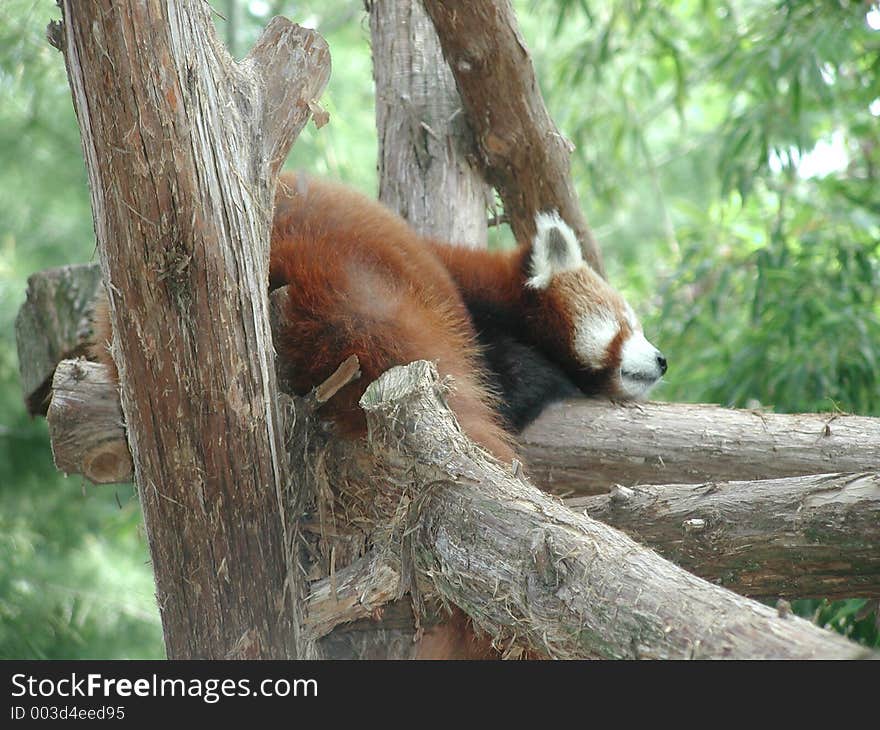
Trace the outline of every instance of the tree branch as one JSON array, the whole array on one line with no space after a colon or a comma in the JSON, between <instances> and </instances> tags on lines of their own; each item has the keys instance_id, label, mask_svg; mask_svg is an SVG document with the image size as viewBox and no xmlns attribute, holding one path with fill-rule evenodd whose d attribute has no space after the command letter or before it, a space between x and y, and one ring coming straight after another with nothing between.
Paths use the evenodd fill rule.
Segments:
<instances>
[{"instance_id":1,"label":"tree branch","mask_svg":"<svg viewBox=\"0 0 880 730\"><path fill-rule=\"evenodd\" d=\"M880 597L880 553L875 549L880 539L880 478L875 474L825 474L770 480L618 487L609 495L569 498L565 504L626 532L682 567L744 595L756 597ZM102 365L78 360L62 362L57 369L48 419L56 467L68 473L81 473L96 484L131 480L131 465L114 384ZM331 388L337 378L346 383L357 363L348 363L322 387ZM320 388L316 393L318 404L327 397ZM624 460L617 468L624 474L628 466ZM613 473L610 463L603 467Z\"/></svg>"},{"instance_id":2,"label":"tree branch","mask_svg":"<svg viewBox=\"0 0 880 730\"><path fill-rule=\"evenodd\" d=\"M609 495L567 499L566 505L625 532L680 566L744 595L769 598L844 597L880 598L880 474L831 474L758 481L712 482L707 484L618 487Z\"/></svg>"},{"instance_id":3,"label":"tree branch","mask_svg":"<svg viewBox=\"0 0 880 730\"><path fill-rule=\"evenodd\" d=\"M389 550L401 567L397 569L373 555L345 575L343 616L366 615L376 595L392 595L395 573L414 595L414 605L434 593L462 609L501 646L534 650L557 658L704 658L821 658L869 656L870 652L806 621L780 613L708 583L675 566L606 525L574 513L512 473L465 438L447 405L433 364L418 362L389 370L367 389L360 403L367 415L370 449L377 458L365 477L381 485L382 503L371 505L379 550ZM325 582L317 586L310 602L312 612L325 607L332 593ZM365 577L378 565L389 571L377 584ZM369 599L353 614L359 595ZM323 609L321 627L332 626Z\"/></svg>"},{"instance_id":4,"label":"tree branch","mask_svg":"<svg viewBox=\"0 0 880 730\"><path fill-rule=\"evenodd\" d=\"M454 76L476 140L485 177L498 191L504 204L504 212L518 241L525 242L535 235L534 217L536 213L555 209L575 231L590 263L600 274L604 275L601 254L582 214L570 173L569 162L572 146L559 132L545 107L526 45L519 33L509 0L424 0L424 7L434 24L445 57Z\"/></svg>"},{"instance_id":5,"label":"tree branch","mask_svg":"<svg viewBox=\"0 0 880 730\"><path fill-rule=\"evenodd\" d=\"M834 472L874 471L880 464L880 419L842 414L779 414L749 410L728 409L713 405L662 403L617 404L597 399L582 399L551 405L536 422L522 433L519 440L531 477L544 488L563 497L604 493L614 485L697 483L718 480L755 480Z\"/></svg>"}]
</instances>

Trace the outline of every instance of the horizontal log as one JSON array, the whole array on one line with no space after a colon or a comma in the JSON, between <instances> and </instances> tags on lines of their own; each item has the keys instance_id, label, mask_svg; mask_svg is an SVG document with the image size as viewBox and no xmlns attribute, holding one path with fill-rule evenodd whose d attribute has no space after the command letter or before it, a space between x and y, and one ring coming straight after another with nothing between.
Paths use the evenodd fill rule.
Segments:
<instances>
[{"instance_id":1,"label":"horizontal log","mask_svg":"<svg viewBox=\"0 0 880 730\"><path fill-rule=\"evenodd\" d=\"M609 495L565 500L566 504L627 532L635 539L703 577L748 596L880 597L880 551L876 551L880 529L880 490L876 489L877 475L841 475L744 482L659 485L615 490L613 500ZM102 365L79 360L60 363L55 378L56 393L47 416L56 466L67 473L80 473L96 484L131 480L131 464L115 385ZM841 497L830 499L838 491Z\"/></svg>"},{"instance_id":2,"label":"horizontal log","mask_svg":"<svg viewBox=\"0 0 880 730\"><path fill-rule=\"evenodd\" d=\"M48 405L49 388L56 365L63 359L73 357L84 352L84 343L89 334L89 316L91 305L101 281L100 269L97 263L64 266L36 273L29 277L25 301L17 315L15 329L23 395L28 412L32 415L45 415Z\"/></svg>"},{"instance_id":3,"label":"horizontal log","mask_svg":"<svg viewBox=\"0 0 880 730\"><path fill-rule=\"evenodd\" d=\"M615 484L701 483L713 480L757 480L826 473L873 471L880 463L880 419L840 414L778 414L752 410L725 409L714 405L649 403L623 404L594 399L582 399L553 404L518 439L530 478L544 489L563 497L605 493ZM83 351L89 329L86 317L101 277L96 264L63 267L34 274L29 281L29 298L18 314L17 332L25 398L34 404L31 413L46 413L50 379L59 360ZM283 303L284 289L272 293L273 330ZM119 475L128 482L132 475Z\"/></svg>"},{"instance_id":4,"label":"horizontal log","mask_svg":"<svg viewBox=\"0 0 880 730\"><path fill-rule=\"evenodd\" d=\"M52 385L52 396L47 415L52 452L56 468L67 474L81 474L95 484L127 482L133 480L133 464L126 437L117 384L105 365L80 359L62 361L55 370Z\"/></svg>"},{"instance_id":5,"label":"horizontal log","mask_svg":"<svg viewBox=\"0 0 880 730\"><path fill-rule=\"evenodd\" d=\"M519 476L518 471L496 461L465 438L445 403L445 395L434 366L423 361L390 370L369 387L360 403L367 415L370 448L375 456L371 470L358 476L345 464L349 490L353 480L383 496L381 502L368 506L380 534L373 558L351 568L352 573L331 592L322 584L312 587L346 607L339 615L347 618L360 595L393 595L408 587L418 607L421 595L437 594L460 608L500 646L536 652L555 658L854 658L872 656L872 652L784 611L778 611L707 582L678 567L609 526L572 511ZM381 573L375 569L384 549L394 558Z\"/></svg>"},{"instance_id":6,"label":"horizontal log","mask_svg":"<svg viewBox=\"0 0 880 730\"><path fill-rule=\"evenodd\" d=\"M817 475L758 481L717 482L697 485L682 484L615 488L611 494L566 500L567 506L621 530L653 548L678 565L744 595L769 598L825 597L829 598L880 597L880 476L876 473Z\"/></svg>"},{"instance_id":7,"label":"horizontal log","mask_svg":"<svg viewBox=\"0 0 880 730\"><path fill-rule=\"evenodd\" d=\"M727 409L712 405L659 403L625 404L583 399L551 405L520 437L521 448L532 479L546 489L563 497L605 493L615 484L631 485L644 484L701 483L716 480L754 480L837 472L875 471L880 465L880 419L840 414L778 414L752 410Z\"/></svg>"}]
</instances>

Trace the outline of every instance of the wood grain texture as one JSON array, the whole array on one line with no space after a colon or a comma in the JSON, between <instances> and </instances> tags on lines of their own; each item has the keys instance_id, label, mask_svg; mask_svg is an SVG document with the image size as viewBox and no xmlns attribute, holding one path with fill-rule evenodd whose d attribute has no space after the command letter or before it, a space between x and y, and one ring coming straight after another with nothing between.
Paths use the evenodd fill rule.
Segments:
<instances>
[{"instance_id":1,"label":"wood grain texture","mask_svg":"<svg viewBox=\"0 0 880 730\"><path fill-rule=\"evenodd\" d=\"M420 0L372 0L368 4L376 97L376 121L379 144L379 199L409 222L420 234L461 245L483 248L487 246L487 209L493 197L476 166L474 140L451 73L444 59L434 27L425 13Z\"/></svg>"},{"instance_id":2,"label":"wood grain texture","mask_svg":"<svg viewBox=\"0 0 880 730\"><path fill-rule=\"evenodd\" d=\"M535 233L534 217L537 212L556 210L577 234L589 263L604 276L601 254L581 210L570 174L571 144L557 129L544 104L527 47L518 29L510 0L424 0L424 6L436 29L444 55L453 74L476 141L480 162L486 179L498 192L504 204L504 212L516 238L521 243L532 239Z\"/></svg>"},{"instance_id":3,"label":"wood grain texture","mask_svg":"<svg viewBox=\"0 0 880 730\"><path fill-rule=\"evenodd\" d=\"M432 364L419 362L389 370L368 388L361 401L368 418L370 448L379 460L388 512L377 520L388 531L403 581L418 608L420 595L435 592L460 609L508 651L520 648L559 658L851 658L871 656L869 651L801 619L779 612L698 578L631 540L618 530L574 512L536 488L465 439L445 401L445 393ZM385 578L393 580L393 563Z\"/></svg>"},{"instance_id":4,"label":"wood grain texture","mask_svg":"<svg viewBox=\"0 0 880 730\"><path fill-rule=\"evenodd\" d=\"M108 371L106 366L80 359L62 361L55 370L52 386L52 396L47 416L52 452L56 467L67 474L81 474L94 484L106 484L132 481L133 466L125 435L124 419L118 397L117 384Z\"/></svg>"},{"instance_id":5,"label":"wood grain texture","mask_svg":"<svg viewBox=\"0 0 880 730\"><path fill-rule=\"evenodd\" d=\"M320 36L281 19L272 21L250 55L240 64L234 63L217 40L206 4L192 0L169 3L100 0L86 4L65 0L63 49L81 134L102 268L110 296L114 357L120 373L122 407L149 540L168 657L298 657L308 650L297 644L299 578L287 548L292 535L283 507L288 472L273 364L266 292L269 230L276 171L299 130L309 118L308 102L319 96L329 76L329 52Z\"/></svg>"},{"instance_id":6,"label":"wood grain texture","mask_svg":"<svg viewBox=\"0 0 880 730\"><path fill-rule=\"evenodd\" d=\"M678 484L616 488L611 494L567 500L566 505L625 532L640 542L650 546L674 563L698 575L744 595L766 598L880 598L880 475L874 473L815 475L756 481L721 481L694 485Z\"/></svg>"},{"instance_id":7,"label":"wood grain texture","mask_svg":"<svg viewBox=\"0 0 880 730\"><path fill-rule=\"evenodd\" d=\"M700 483L716 480L752 480L837 472L873 471L880 467L880 419L842 414L777 414L769 412L723 408L715 405L654 403L618 404L602 400L581 399L552 405L519 438L530 476L544 488L563 497L605 493L616 483L629 486L641 484Z\"/></svg>"},{"instance_id":8,"label":"wood grain texture","mask_svg":"<svg viewBox=\"0 0 880 730\"><path fill-rule=\"evenodd\" d=\"M16 317L15 331L23 396L29 415L45 415L49 400L49 390L56 365L60 360L84 353L84 344L89 332L89 320L91 305L101 280L100 268L93 264L77 264L37 272L28 278L26 298Z\"/></svg>"},{"instance_id":9,"label":"wood grain texture","mask_svg":"<svg viewBox=\"0 0 880 730\"><path fill-rule=\"evenodd\" d=\"M796 476L772 480L742 481L721 480L698 484L641 485L615 488L611 495L568 498L565 503L623 531L681 566L744 595L762 597L880 597L880 496L876 473ZM57 466L68 473L80 473L96 483L131 480L130 466L116 388L103 366L79 360L59 364L48 422ZM621 478L628 472L627 459L617 464ZM100 454L106 454L98 463L99 469L91 465ZM813 462L807 461L800 468L811 469ZM871 463L869 454L859 463ZM604 468L615 474L609 461ZM733 421L744 414L732 412ZM364 603L375 608L375 600ZM273 297L284 296L281 289Z\"/></svg>"}]
</instances>

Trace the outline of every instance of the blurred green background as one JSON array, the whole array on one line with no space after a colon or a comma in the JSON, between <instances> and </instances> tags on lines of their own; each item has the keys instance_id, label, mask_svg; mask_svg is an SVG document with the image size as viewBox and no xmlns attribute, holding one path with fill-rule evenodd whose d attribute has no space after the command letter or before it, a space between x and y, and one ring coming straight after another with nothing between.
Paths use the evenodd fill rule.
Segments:
<instances>
[{"instance_id":1,"label":"blurred green background","mask_svg":"<svg viewBox=\"0 0 880 730\"><path fill-rule=\"evenodd\" d=\"M793 411L839 411L880 416L880 263L880 8L858 1L771 2L766 0L711 2L664 0L519 0L514 3L550 109L562 131L577 145L572 167L585 210L603 249L611 279L638 307L649 335L667 354L671 369L656 398ZM30 274L43 268L94 259L94 237L78 134L61 55L44 41L45 25L59 14L51 0L5 0L0 6L0 658L150 658L164 655L148 557L135 491L130 486L95 488L54 471L44 421L24 415L12 326ZM374 195L376 159L368 28L360 1L215 0L218 30L240 58L271 15L283 14L322 30L331 47L334 73L323 101L332 123L318 132L310 125L296 144L289 164L348 181ZM796 611L872 645L880 645L873 607L860 600L837 602L796 601Z\"/></svg>"}]
</instances>

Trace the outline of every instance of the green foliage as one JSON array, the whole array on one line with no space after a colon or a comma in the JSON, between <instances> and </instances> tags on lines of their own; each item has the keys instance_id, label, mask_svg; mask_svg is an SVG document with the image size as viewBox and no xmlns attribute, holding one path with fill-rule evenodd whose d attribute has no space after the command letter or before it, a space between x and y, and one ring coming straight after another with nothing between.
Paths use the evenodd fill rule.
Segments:
<instances>
[{"instance_id":1,"label":"green foliage","mask_svg":"<svg viewBox=\"0 0 880 730\"><path fill-rule=\"evenodd\" d=\"M880 647L880 622L877 618L877 604L863 599L832 602L812 599L797 602L797 610L800 615L813 620L817 625L840 632L851 639L867 646Z\"/></svg>"},{"instance_id":2,"label":"green foliage","mask_svg":"<svg viewBox=\"0 0 880 730\"><path fill-rule=\"evenodd\" d=\"M672 400L704 400L733 405L761 405L783 411L841 410L878 415L880 410L877 364L880 353L880 307L877 299L880 190L875 183L880 143L876 114L880 114L880 33L868 27L864 3L791 1L707 3L634 0L605 4L563 0L531 3L534 9L555 8L559 33L542 47L550 108L577 145L575 173L613 274L657 307L645 322L668 356L670 369L662 395ZM592 103L585 109L569 91L574 83Z\"/></svg>"},{"instance_id":3,"label":"green foliage","mask_svg":"<svg viewBox=\"0 0 880 730\"><path fill-rule=\"evenodd\" d=\"M718 3L648 0L597 3L584 0L534 1L528 6L537 13L555 11L556 26L533 45L553 115L577 146L573 168L614 279L655 309L645 317L645 328L666 353L671 366L660 395L670 400L757 406L783 411L843 411L880 416L880 305L877 294L880 277L880 188L876 181L880 152L880 33L865 21L870 10L875 28L880 21L877 7L854 1L752 0ZM796 611L877 647L876 618L862 600L823 604L796 601Z\"/></svg>"},{"instance_id":4,"label":"green foliage","mask_svg":"<svg viewBox=\"0 0 880 730\"><path fill-rule=\"evenodd\" d=\"M692 0L515 0L515 5L551 114L576 147L572 168L587 214L605 254L611 278L638 305L650 338L662 347L671 365L659 397L793 411L840 410L880 416L879 187L880 35L865 22L869 6L855 0L730 0L714 3ZM44 28L55 6L33 0L3 0L0 11L0 657L154 657L162 654L161 633L138 506L130 488L93 489L59 476L52 467L44 423L27 419L22 406L12 328L28 274L47 267L92 259L94 246L86 180L62 57L45 43ZM368 29L359 4L343 0L226 1L215 3L217 28L241 58L271 15L283 13L316 26L330 42L334 71L323 101L332 123L319 131L310 124L297 141L288 164L351 182L366 192L375 192L376 146ZM795 609L871 645L879 646L875 619L864 601L802 602Z\"/></svg>"}]
</instances>

